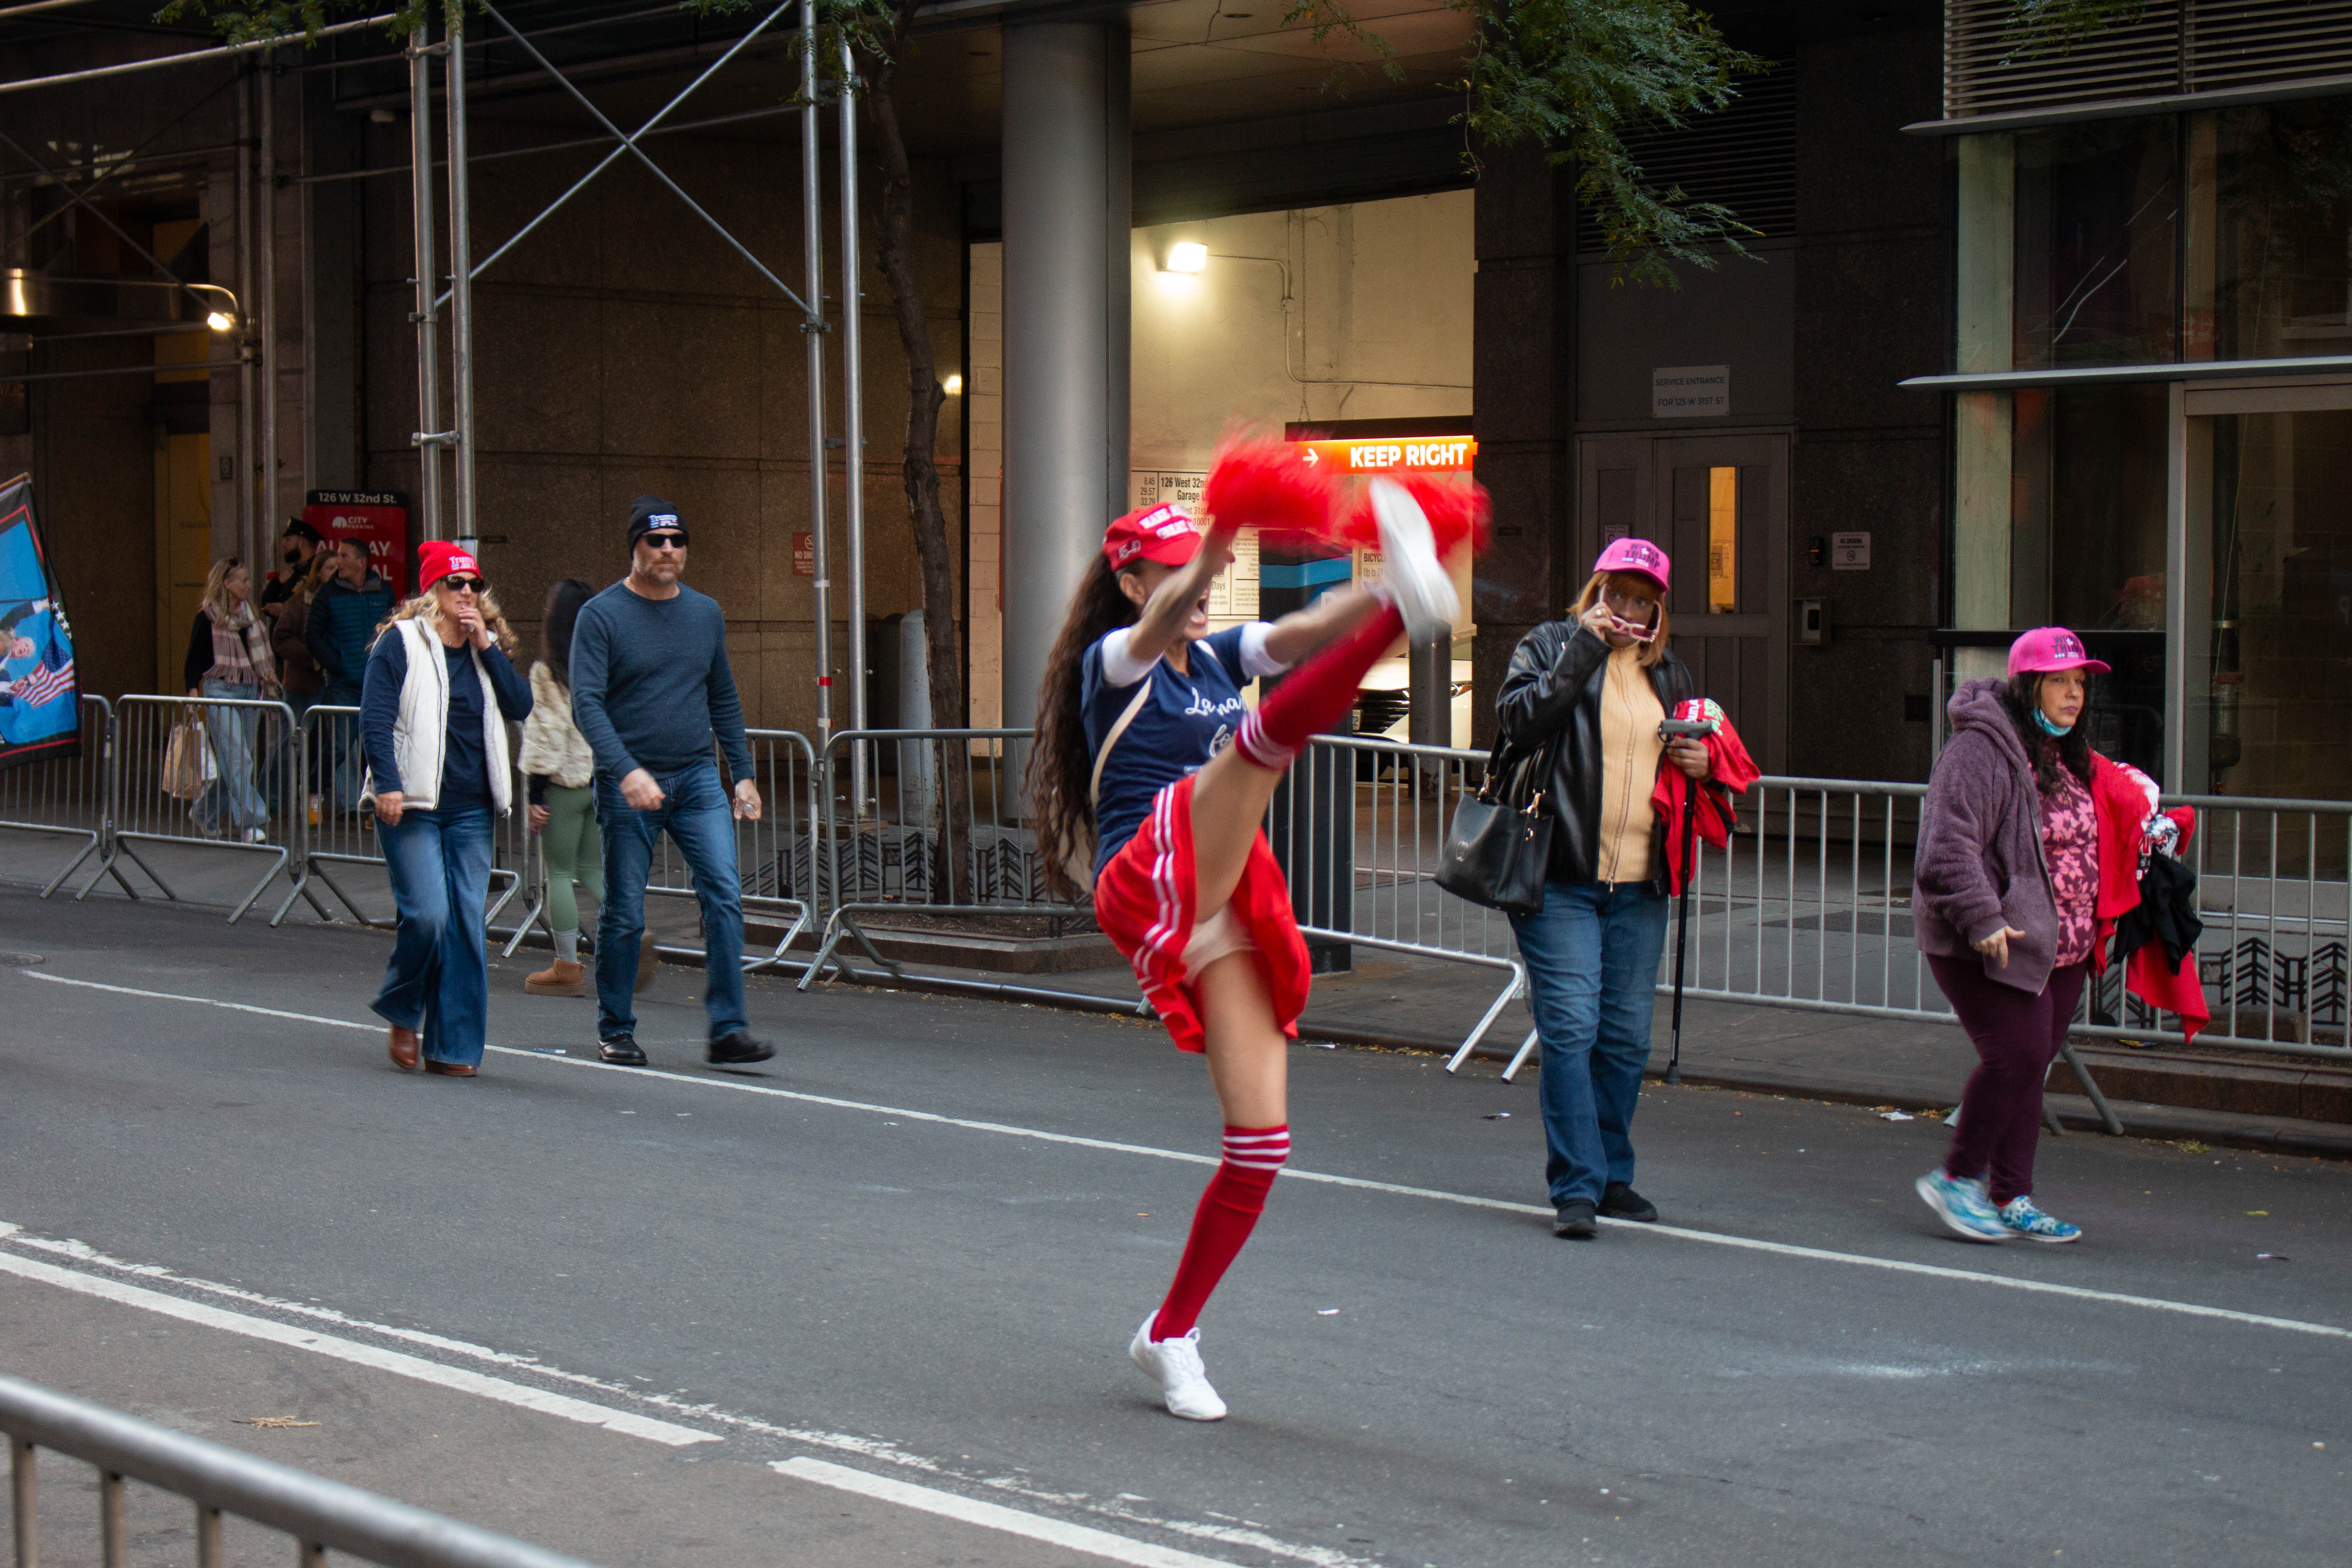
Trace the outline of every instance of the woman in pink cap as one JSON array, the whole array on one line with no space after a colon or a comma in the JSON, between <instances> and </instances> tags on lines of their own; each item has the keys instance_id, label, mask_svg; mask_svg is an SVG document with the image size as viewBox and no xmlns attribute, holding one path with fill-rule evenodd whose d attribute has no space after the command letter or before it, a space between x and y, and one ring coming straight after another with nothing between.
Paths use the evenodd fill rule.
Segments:
<instances>
[{"instance_id":1,"label":"woman in pink cap","mask_svg":"<svg viewBox=\"0 0 2352 1568\"><path fill-rule=\"evenodd\" d=\"M2082 723L2089 673L2108 671L2069 629L2044 626L2019 637L2009 652L2008 678L1964 681L1948 704L1954 734L1937 760L1923 805L1912 890L1916 942L1981 1058L1969 1080L1944 1165L1917 1179L1916 1191L1953 1231L1971 1240L2076 1241L2081 1228L2043 1213L2032 1196L2033 1163L2042 1117L2042 1083L2081 999L2097 943L2102 829L2110 794L2101 773L2124 771L2092 751Z\"/></svg>"},{"instance_id":2,"label":"woman in pink cap","mask_svg":"<svg viewBox=\"0 0 2352 1568\"><path fill-rule=\"evenodd\" d=\"M1543 800L1553 823L1543 909L1511 919L1529 982L1541 1052L1538 1089L1548 1148L1548 1181L1558 1237L1583 1240L1598 1236L1597 1215L1648 1222L1659 1214L1632 1185L1635 1160L1629 1130L1649 1052L1654 991L1666 930L1668 896L1664 837L1650 803L1662 760L1703 781L1712 769L1707 748L1693 739L1664 742L1659 727L1678 703L1696 696L1689 669L1667 648L1670 560L1654 542L1631 537L1609 543L1567 617L1534 627L1516 648L1497 696L1497 728L1519 754L1559 743Z\"/></svg>"}]
</instances>

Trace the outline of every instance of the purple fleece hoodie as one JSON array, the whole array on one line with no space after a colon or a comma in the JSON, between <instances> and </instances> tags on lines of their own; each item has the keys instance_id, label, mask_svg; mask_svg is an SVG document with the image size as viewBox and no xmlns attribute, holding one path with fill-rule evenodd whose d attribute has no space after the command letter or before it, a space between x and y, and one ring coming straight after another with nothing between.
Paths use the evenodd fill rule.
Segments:
<instances>
[{"instance_id":1,"label":"purple fleece hoodie","mask_svg":"<svg viewBox=\"0 0 2352 1568\"><path fill-rule=\"evenodd\" d=\"M1973 954L1973 943L2008 926L2026 934L2010 940L2007 968L1982 958L1986 978L2037 996L2049 982L2058 944L2059 921L2042 842L2041 805L2029 758L2000 696L2004 681L1981 678L1960 684L1947 708L1955 732L1937 762L1923 806L1914 868L1913 909L1916 946L1927 955L1954 958Z\"/></svg>"}]
</instances>

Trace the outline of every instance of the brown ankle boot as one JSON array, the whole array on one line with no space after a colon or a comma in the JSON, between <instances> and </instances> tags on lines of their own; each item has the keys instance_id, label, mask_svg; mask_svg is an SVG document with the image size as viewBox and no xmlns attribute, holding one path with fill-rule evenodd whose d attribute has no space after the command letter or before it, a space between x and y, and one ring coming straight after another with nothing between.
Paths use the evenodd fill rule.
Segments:
<instances>
[{"instance_id":1,"label":"brown ankle boot","mask_svg":"<svg viewBox=\"0 0 2352 1568\"><path fill-rule=\"evenodd\" d=\"M527 994L579 997L584 994L583 968L577 962L557 958L552 960L549 968L528 976L525 983Z\"/></svg>"}]
</instances>

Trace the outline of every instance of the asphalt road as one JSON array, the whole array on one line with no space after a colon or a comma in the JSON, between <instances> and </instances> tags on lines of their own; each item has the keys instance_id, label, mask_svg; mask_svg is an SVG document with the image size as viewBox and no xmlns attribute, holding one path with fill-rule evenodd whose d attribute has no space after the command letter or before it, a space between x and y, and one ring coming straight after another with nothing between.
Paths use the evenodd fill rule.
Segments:
<instances>
[{"instance_id":1,"label":"asphalt road","mask_svg":"<svg viewBox=\"0 0 2352 1568\"><path fill-rule=\"evenodd\" d=\"M0 890L0 944L45 961L0 974L0 1367L606 1562L1088 1563L1102 1556L843 1489L830 1467L1135 1542L1244 1564L2341 1563L2352 1342L2352 1172L2315 1162L2075 1135L2044 1142L2040 1196L2090 1233L2078 1247L1973 1247L1943 1236L1909 1186L1940 1154L1941 1128L1849 1108L1691 1088L1644 1093L1640 1183L1668 1221L1574 1245L1549 1237L1533 1089L1410 1055L1301 1047L1294 1053L1294 1176L1286 1180L1202 1323L1209 1370L1234 1415L1213 1427L1169 1419L1123 1353L1173 1266L1218 1131L1203 1073L1146 1025L932 996L752 984L751 1016L780 1054L757 1073L703 1068L694 975L668 971L640 1010L654 1073L591 1063L593 1003L523 996L523 960L496 971L490 1061L472 1082L394 1074L364 1007L388 939L114 903L69 906ZM632 1436L434 1382L451 1367L674 1435ZM135 1299L140 1291L263 1326L228 1330ZM239 1426L261 1415L320 1421L316 1429ZM307 1351L289 1326L364 1353Z\"/></svg>"}]
</instances>

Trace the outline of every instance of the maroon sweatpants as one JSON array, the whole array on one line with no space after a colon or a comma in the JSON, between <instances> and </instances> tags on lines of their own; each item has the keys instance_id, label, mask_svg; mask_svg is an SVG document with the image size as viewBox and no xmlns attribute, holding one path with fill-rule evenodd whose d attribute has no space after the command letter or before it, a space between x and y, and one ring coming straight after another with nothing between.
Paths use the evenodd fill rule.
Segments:
<instances>
[{"instance_id":1,"label":"maroon sweatpants","mask_svg":"<svg viewBox=\"0 0 2352 1568\"><path fill-rule=\"evenodd\" d=\"M2033 1163L2041 1128L2044 1077L2065 1037L2086 983L2087 961L2055 970L2038 997L1988 979L1978 957L1950 958L1929 955L1927 963L1981 1058L1967 1085L1944 1169L1954 1179L1969 1179L1990 1173L1989 1194L1996 1207L2033 1190Z\"/></svg>"}]
</instances>

